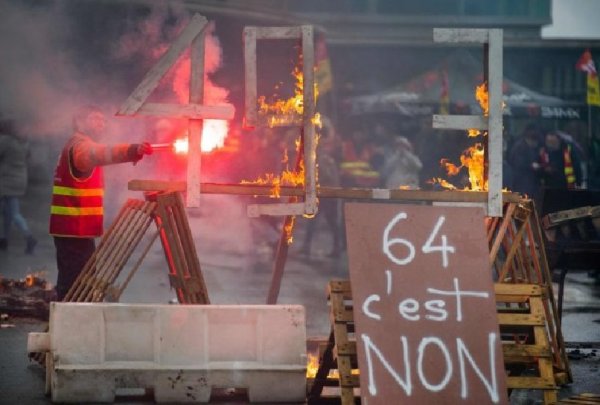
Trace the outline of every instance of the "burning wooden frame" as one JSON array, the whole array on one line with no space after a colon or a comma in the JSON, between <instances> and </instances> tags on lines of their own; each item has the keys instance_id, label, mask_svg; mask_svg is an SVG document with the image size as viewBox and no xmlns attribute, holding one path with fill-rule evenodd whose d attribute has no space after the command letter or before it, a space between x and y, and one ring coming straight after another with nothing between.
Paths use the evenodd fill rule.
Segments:
<instances>
[{"instance_id":1,"label":"burning wooden frame","mask_svg":"<svg viewBox=\"0 0 600 405\"><path fill-rule=\"evenodd\" d=\"M260 126L283 126L300 127L302 131L301 146L299 152L302 156L302 162L304 169L304 201L272 204L256 204L248 206L248 214L253 217L264 215L316 215L318 203L316 185L317 170L316 157L316 136L315 125L316 103L314 80L314 63L315 59L313 27L308 25L296 27L255 27L249 26L244 28L245 90L245 112L244 127L249 128ZM256 47L258 40L270 40L297 39L301 41L303 69L302 96L302 117L293 114L289 116L276 116L281 119L274 120L269 114L260 116L257 106L257 60Z\"/></svg>"},{"instance_id":2,"label":"burning wooden frame","mask_svg":"<svg viewBox=\"0 0 600 405\"><path fill-rule=\"evenodd\" d=\"M502 200L502 137L503 126L502 105L503 53L503 29L445 29L435 28L433 34L434 42L445 43L475 43L484 45L484 78L487 83L489 114L483 116L473 115L433 115L433 127L440 129L467 130L473 129L487 131L487 153L488 167L487 176L488 184L487 215L493 217L502 217L503 213Z\"/></svg>"}]
</instances>

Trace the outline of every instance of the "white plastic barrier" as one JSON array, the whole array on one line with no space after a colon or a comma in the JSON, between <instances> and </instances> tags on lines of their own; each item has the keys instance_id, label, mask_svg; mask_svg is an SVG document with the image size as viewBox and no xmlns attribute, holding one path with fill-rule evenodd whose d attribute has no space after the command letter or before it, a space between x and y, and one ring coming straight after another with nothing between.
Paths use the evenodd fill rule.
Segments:
<instances>
[{"instance_id":1,"label":"white plastic barrier","mask_svg":"<svg viewBox=\"0 0 600 405\"><path fill-rule=\"evenodd\" d=\"M304 402L306 395L306 328L304 307L288 305L250 305L232 306L210 305L155 305L52 303L50 311L49 348L47 339L41 334L31 334L29 341L29 351L49 349L51 388L52 400L56 402L113 402L118 389L153 389L155 402L208 402L213 388L246 388L251 402Z\"/></svg>"}]
</instances>

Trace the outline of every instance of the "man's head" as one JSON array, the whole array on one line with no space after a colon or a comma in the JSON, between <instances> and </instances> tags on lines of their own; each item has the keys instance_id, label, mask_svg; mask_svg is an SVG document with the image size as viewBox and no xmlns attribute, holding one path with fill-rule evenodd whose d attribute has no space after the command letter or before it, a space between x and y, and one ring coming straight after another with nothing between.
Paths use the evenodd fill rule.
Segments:
<instances>
[{"instance_id":1,"label":"man's head","mask_svg":"<svg viewBox=\"0 0 600 405\"><path fill-rule=\"evenodd\" d=\"M532 147L538 146L539 143L541 138L541 132L537 125L533 124L530 124L526 126L523 134L524 138L528 145Z\"/></svg>"},{"instance_id":2,"label":"man's head","mask_svg":"<svg viewBox=\"0 0 600 405\"><path fill-rule=\"evenodd\" d=\"M560 149L561 147L561 140L557 133L551 132L550 132L546 134L545 139L545 144L546 148L550 151L556 151Z\"/></svg>"},{"instance_id":3,"label":"man's head","mask_svg":"<svg viewBox=\"0 0 600 405\"><path fill-rule=\"evenodd\" d=\"M102 110L96 106L89 105L83 107L78 110L73 118L73 122L74 130L85 134L91 137L98 137L103 134L106 128L106 117Z\"/></svg>"}]
</instances>

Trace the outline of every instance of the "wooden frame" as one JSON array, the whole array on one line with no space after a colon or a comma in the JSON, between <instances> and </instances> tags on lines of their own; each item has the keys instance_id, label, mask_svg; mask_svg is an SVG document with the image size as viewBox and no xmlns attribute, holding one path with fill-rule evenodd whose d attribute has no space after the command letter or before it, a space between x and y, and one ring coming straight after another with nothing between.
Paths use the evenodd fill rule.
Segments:
<instances>
[{"instance_id":1,"label":"wooden frame","mask_svg":"<svg viewBox=\"0 0 600 405\"><path fill-rule=\"evenodd\" d=\"M301 41L303 66L303 114L301 118L293 117L282 125L302 128L302 138L304 173L304 199L302 203L294 202L271 204L255 204L248 207L249 216L256 217L262 215L316 215L318 203L316 192L316 178L317 174L316 155L316 142L314 118L316 111L316 103L314 91L314 66L315 62L314 43L314 28L308 25L293 27L258 27L248 26L244 28L245 92L245 109L244 128L251 128L266 125L267 120L259 117L257 106L257 57L256 50L257 40L270 40L297 39Z\"/></svg>"},{"instance_id":2,"label":"wooden frame","mask_svg":"<svg viewBox=\"0 0 600 405\"><path fill-rule=\"evenodd\" d=\"M187 193L186 206L191 207L198 207L200 203L201 151L200 147L204 119L214 119L231 120L234 115L234 109L232 105L213 106L203 104L204 98L204 59L205 51L204 47L205 33L208 23L207 19L199 14L195 14L187 25L167 50L150 70L120 108L117 114L123 116L146 115L188 119L188 142L189 148L187 166ZM187 47L191 47L190 95L188 104L176 104L146 103L147 98L157 87L161 79L176 62Z\"/></svg>"},{"instance_id":3,"label":"wooden frame","mask_svg":"<svg viewBox=\"0 0 600 405\"><path fill-rule=\"evenodd\" d=\"M502 133L503 127L502 104L503 56L503 29L450 29L434 28L433 33L434 42L443 43L474 43L483 44L485 50L484 75L487 79L489 110L488 116L464 115L433 115L433 128L462 130L475 129L488 131L487 144L488 168L488 184L487 215L494 217L502 217Z\"/></svg>"}]
</instances>

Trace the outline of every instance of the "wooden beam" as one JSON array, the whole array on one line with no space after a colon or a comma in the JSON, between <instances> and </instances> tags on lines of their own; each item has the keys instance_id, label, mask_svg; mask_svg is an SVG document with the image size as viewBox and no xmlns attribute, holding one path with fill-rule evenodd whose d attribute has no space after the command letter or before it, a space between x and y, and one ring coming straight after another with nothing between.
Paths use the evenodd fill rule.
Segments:
<instances>
[{"instance_id":1,"label":"wooden beam","mask_svg":"<svg viewBox=\"0 0 600 405\"><path fill-rule=\"evenodd\" d=\"M469 130L468 129L488 130L488 121L486 117L475 115L433 115L432 124L433 128L442 129Z\"/></svg>"},{"instance_id":2,"label":"wooden beam","mask_svg":"<svg viewBox=\"0 0 600 405\"><path fill-rule=\"evenodd\" d=\"M186 207L198 207L200 203L201 155L201 142L203 126L203 119L188 119L188 141L187 170L187 192ZM204 96L204 74L205 40L205 32L204 30L195 37L191 45L191 53L190 57L191 61L189 99L189 104L203 104Z\"/></svg>"},{"instance_id":3,"label":"wooden beam","mask_svg":"<svg viewBox=\"0 0 600 405\"><path fill-rule=\"evenodd\" d=\"M254 28L256 31L256 39L300 39L302 35L301 28L297 26L293 26L289 27L246 27L249 28Z\"/></svg>"},{"instance_id":4,"label":"wooden beam","mask_svg":"<svg viewBox=\"0 0 600 405\"><path fill-rule=\"evenodd\" d=\"M312 25L304 25L301 27L302 37L303 84L303 127L304 161L305 209L304 213L308 215L313 215L317 213L316 178L316 142L315 125L313 121L316 113L316 99L314 89L315 78L314 77L315 57L314 46L314 33Z\"/></svg>"},{"instance_id":5,"label":"wooden beam","mask_svg":"<svg viewBox=\"0 0 600 405\"><path fill-rule=\"evenodd\" d=\"M488 215L494 217L501 217L503 209L502 196L503 177L502 175L503 153L503 50L503 31L500 29L489 29L489 35L488 58L488 91L489 97L488 136L488 144L487 148L488 156Z\"/></svg>"},{"instance_id":6,"label":"wooden beam","mask_svg":"<svg viewBox=\"0 0 600 405\"><path fill-rule=\"evenodd\" d=\"M437 28L433 28L433 41L439 43L487 43L489 39L488 33L489 29L459 29Z\"/></svg>"},{"instance_id":7,"label":"wooden beam","mask_svg":"<svg viewBox=\"0 0 600 405\"><path fill-rule=\"evenodd\" d=\"M207 24L207 19L199 14L195 14L187 25L165 53L161 57L158 61L146 75L137 87L122 105L117 114L120 115L133 115L138 111L147 98L157 86L160 80L169 69L173 65L184 50L200 32L202 32Z\"/></svg>"},{"instance_id":8,"label":"wooden beam","mask_svg":"<svg viewBox=\"0 0 600 405\"><path fill-rule=\"evenodd\" d=\"M230 120L234 118L235 112L234 106L230 104L222 105L179 104L151 103L145 103L137 112L138 115L159 116L167 117L177 119L207 119Z\"/></svg>"},{"instance_id":9,"label":"wooden beam","mask_svg":"<svg viewBox=\"0 0 600 405\"><path fill-rule=\"evenodd\" d=\"M332 198L366 200L381 201L382 199L392 201L436 201L459 202L487 202L487 192L455 191L449 191L401 190L397 189L389 190L365 188L322 187L317 187L317 198ZM272 196L272 187L268 185L201 183L200 188L203 194L247 195L254 196ZM146 192L157 191L186 191L186 182L174 182L155 180L131 180L128 184L129 190ZM282 186L280 190L280 197L304 197L304 191L302 187L292 187ZM503 195L504 202L518 203L524 199L518 193L506 192ZM385 194L386 198L381 197Z\"/></svg>"},{"instance_id":10,"label":"wooden beam","mask_svg":"<svg viewBox=\"0 0 600 405\"><path fill-rule=\"evenodd\" d=\"M244 43L245 89L245 114L243 124L244 128L253 128L257 126L258 117L257 104L257 64L256 49L257 31L256 27L245 27L243 34Z\"/></svg>"}]
</instances>

